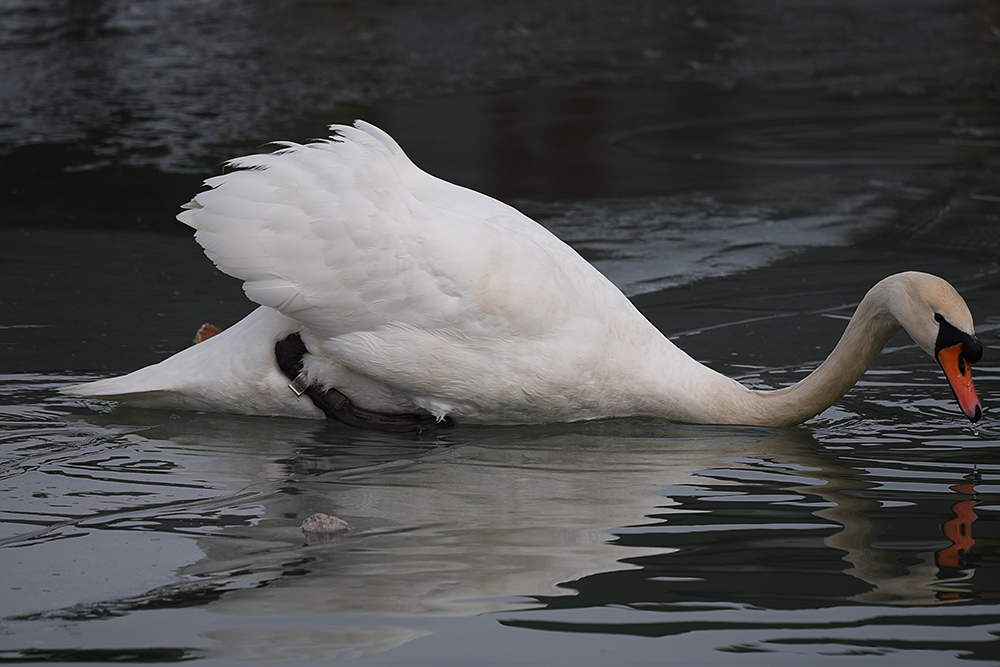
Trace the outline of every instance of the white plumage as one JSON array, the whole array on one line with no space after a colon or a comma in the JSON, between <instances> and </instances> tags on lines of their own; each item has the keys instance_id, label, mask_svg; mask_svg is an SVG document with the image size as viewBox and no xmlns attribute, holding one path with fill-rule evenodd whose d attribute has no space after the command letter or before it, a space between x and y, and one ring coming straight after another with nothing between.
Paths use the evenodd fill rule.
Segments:
<instances>
[{"instance_id":1,"label":"white plumage","mask_svg":"<svg viewBox=\"0 0 1000 667\"><path fill-rule=\"evenodd\" d=\"M246 296L262 306L235 326L160 363L125 376L67 388L66 392L147 406L308 417L324 416L306 397L296 397L274 362L274 342L298 331L308 350L303 365L310 382L340 391L360 407L389 414L422 410L460 422L525 423L645 415L695 422L793 423L825 408L826 396L786 414L757 393L695 362L658 332L615 286L563 242L518 211L487 196L432 177L417 168L386 133L360 120L355 127L334 126L334 138L305 145L283 144L278 152L233 159L231 172L205 181L210 188L196 196L177 218L196 230L195 237L219 269L244 281ZM958 327L972 336L972 319L956 293L944 307ZM891 335L900 326L893 320L879 335Z\"/></svg>"}]
</instances>

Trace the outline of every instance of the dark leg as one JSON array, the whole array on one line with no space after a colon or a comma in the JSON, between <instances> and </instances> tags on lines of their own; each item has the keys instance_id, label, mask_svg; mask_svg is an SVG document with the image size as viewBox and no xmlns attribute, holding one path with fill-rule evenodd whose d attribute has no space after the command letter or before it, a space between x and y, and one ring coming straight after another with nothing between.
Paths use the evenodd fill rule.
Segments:
<instances>
[{"instance_id":1,"label":"dark leg","mask_svg":"<svg viewBox=\"0 0 1000 667\"><path fill-rule=\"evenodd\" d=\"M449 417L439 421L428 412L401 414L380 413L355 406L347 396L335 389L323 390L313 385L301 387L303 393L330 418L351 426L393 433L413 432L420 434L429 433L438 429L454 426L452 421ZM278 366L282 373L297 386L296 379L302 371L304 355L307 351L300 335L296 333L279 340L275 346L275 355ZM293 386L293 391L300 392Z\"/></svg>"}]
</instances>

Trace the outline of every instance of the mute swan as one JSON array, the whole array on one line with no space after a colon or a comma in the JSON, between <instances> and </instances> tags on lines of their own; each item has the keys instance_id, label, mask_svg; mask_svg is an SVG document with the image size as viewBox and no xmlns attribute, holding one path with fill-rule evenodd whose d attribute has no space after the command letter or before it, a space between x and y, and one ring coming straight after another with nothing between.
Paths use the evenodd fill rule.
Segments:
<instances>
[{"instance_id":1,"label":"mute swan","mask_svg":"<svg viewBox=\"0 0 1000 667\"><path fill-rule=\"evenodd\" d=\"M754 391L694 361L653 327L612 283L555 236L516 210L489 197L435 178L417 168L389 135L360 120L353 126L333 126L331 139L302 145L283 143L277 152L232 159L232 172L206 180L208 188L186 205L177 219L197 230L194 236L220 270L243 280L246 295L261 306L234 326L155 365L122 376L64 388L65 393L150 407L338 419L350 424L392 431L427 431L452 423L536 423L630 416L648 416L697 423L792 426L827 409L853 386L901 326L921 348L939 361L967 418L978 421L982 410L968 367L983 354L967 305L950 284L929 274L909 272L886 277L867 293L830 358L800 383L774 391Z\"/></svg>"}]
</instances>

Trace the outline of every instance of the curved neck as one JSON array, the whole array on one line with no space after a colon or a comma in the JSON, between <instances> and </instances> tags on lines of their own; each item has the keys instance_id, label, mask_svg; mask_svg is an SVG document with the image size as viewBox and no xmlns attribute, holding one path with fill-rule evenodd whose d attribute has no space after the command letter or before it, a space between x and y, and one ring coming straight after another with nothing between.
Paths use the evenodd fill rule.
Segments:
<instances>
[{"instance_id":1,"label":"curved neck","mask_svg":"<svg viewBox=\"0 0 1000 667\"><path fill-rule=\"evenodd\" d=\"M747 390L738 411L742 413L732 423L774 426L794 426L824 411L849 391L868 369L886 344L902 327L889 311L887 288L879 289L880 285L872 289L861 302L834 350L818 368L805 378L794 385L773 391Z\"/></svg>"}]
</instances>

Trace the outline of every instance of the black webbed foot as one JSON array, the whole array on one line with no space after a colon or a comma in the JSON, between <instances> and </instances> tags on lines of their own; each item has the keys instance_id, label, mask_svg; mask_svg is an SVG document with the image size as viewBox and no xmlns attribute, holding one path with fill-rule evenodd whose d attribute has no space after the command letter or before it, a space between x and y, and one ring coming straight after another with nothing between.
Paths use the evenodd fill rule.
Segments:
<instances>
[{"instance_id":1,"label":"black webbed foot","mask_svg":"<svg viewBox=\"0 0 1000 667\"><path fill-rule=\"evenodd\" d=\"M279 369L291 382L290 389L299 395L304 394L330 419L334 419L350 426L394 433L416 432L418 435L453 426L453 421L447 417L440 421L428 412L396 414L378 412L358 407L344 394L335 389L324 390L314 385L306 385L304 379L299 377L303 367L303 356L308 351L299 334L294 333L278 341L275 345L275 356Z\"/></svg>"}]
</instances>

